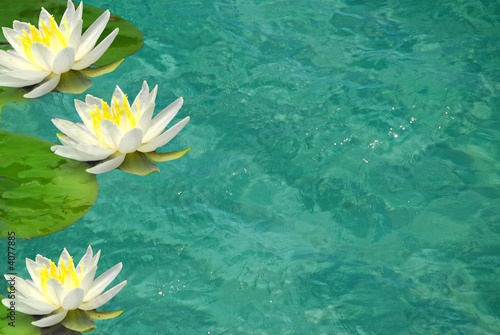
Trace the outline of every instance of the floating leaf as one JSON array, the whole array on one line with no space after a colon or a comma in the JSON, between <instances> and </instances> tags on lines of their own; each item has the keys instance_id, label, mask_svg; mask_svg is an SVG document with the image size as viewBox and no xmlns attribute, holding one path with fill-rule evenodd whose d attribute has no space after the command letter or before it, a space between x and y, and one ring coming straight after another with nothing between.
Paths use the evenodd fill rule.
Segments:
<instances>
[{"instance_id":1,"label":"floating leaf","mask_svg":"<svg viewBox=\"0 0 500 335\"><path fill-rule=\"evenodd\" d=\"M29 100L23 97L23 95L27 93L27 91L21 88L1 87L0 88L0 111L1 113L1 108L6 104L13 101L20 101Z\"/></svg>"},{"instance_id":2,"label":"floating leaf","mask_svg":"<svg viewBox=\"0 0 500 335\"><path fill-rule=\"evenodd\" d=\"M133 25L121 17L111 14L110 19L104 31L101 35L96 45L116 28L120 29L119 33L111 45L104 54L94 65L99 66L109 65L115 62L115 65L102 70L95 68L90 69L96 69L93 76L86 73L89 77L93 77L113 71L122 59L133 54L143 47L143 37L141 32ZM50 12L59 21L67 7L67 2L62 0L24 0L22 1L3 1L0 5L0 26L12 28L13 20L31 23L38 27L39 16L42 6ZM2 106L11 101L21 101L26 99L22 97L27 91L22 88L12 88L0 87L0 112ZM82 31L84 31L106 10L84 5L83 12L83 27ZM7 50L12 48L5 38L3 34L0 34L0 49ZM65 92L63 88L61 91Z\"/></svg>"},{"instance_id":3,"label":"floating leaf","mask_svg":"<svg viewBox=\"0 0 500 335\"><path fill-rule=\"evenodd\" d=\"M90 208L97 198L97 183L95 175L90 174L85 171L88 166L84 163L58 156L52 153L50 148L54 143L21 134L0 131L0 237L5 237L9 231L16 231L16 237L23 238L29 238L42 236L54 233L71 225L83 216Z\"/></svg>"}]
</instances>

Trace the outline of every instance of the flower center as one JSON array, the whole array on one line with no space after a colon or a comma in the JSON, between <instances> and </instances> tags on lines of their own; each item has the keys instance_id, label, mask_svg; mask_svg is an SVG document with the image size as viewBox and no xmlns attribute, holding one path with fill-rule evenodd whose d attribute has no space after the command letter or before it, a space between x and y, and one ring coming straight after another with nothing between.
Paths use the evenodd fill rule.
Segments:
<instances>
[{"instance_id":1,"label":"flower center","mask_svg":"<svg viewBox=\"0 0 500 335\"><path fill-rule=\"evenodd\" d=\"M104 142L101 130L100 124L102 120L106 119L110 120L116 124L125 132L136 127L140 114L140 109L138 101L137 104L137 115L134 115L131 109L126 95L124 95L121 105L114 96L110 107L102 98L101 101L102 109L98 106L94 104L94 110L90 110L86 111L92 116L94 132L100 140Z\"/></svg>"},{"instance_id":2,"label":"flower center","mask_svg":"<svg viewBox=\"0 0 500 335\"><path fill-rule=\"evenodd\" d=\"M49 298L47 283L50 278L54 278L60 282L65 286L68 291L79 286L80 280L76 272L72 257L70 257L68 266L67 267L61 259L61 266L57 267L53 261L49 260L51 262L48 269L44 263L43 269L38 269L41 277L41 287L44 294ZM81 278L83 278L83 264L81 265L80 274Z\"/></svg>"},{"instance_id":3,"label":"flower center","mask_svg":"<svg viewBox=\"0 0 500 335\"><path fill-rule=\"evenodd\" d=\"M36 63L35 59L31 50L33 43L41 43L47 46L57 53L63 48L67 46L67 41L66 36L62 33L53 16L50 17L50 25L48 28L44 21L41 22L42 27L39 31L34 25L28 23L29 27L29 32L23 29L23 35L18 36L23 45L26 56L31 62ZM65 18L64 20L64 26L68 35L69 29Z\"/></svg>"}]
</instances>

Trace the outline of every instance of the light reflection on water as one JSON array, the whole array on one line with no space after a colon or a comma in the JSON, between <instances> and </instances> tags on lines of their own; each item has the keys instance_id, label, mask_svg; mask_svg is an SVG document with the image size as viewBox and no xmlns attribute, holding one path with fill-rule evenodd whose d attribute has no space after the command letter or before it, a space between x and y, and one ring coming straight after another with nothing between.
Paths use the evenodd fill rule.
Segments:
<instances>
[{"instance_id":1,"label":"light reflection on water","mask_svg":"<svg viewBox=\"0 0 500 335\"><path fill-rule=\"evenodd\" d=\"M88 93L105 98L110 96L116 84L133 97L144 79L159 86L157 110L182 95L186 101L178 117L191 116L190 123L165 150L193 147L187 156L177 161L160 164L161 172L142 179L116 171L99 176L99 199L89 213L79 222L59 234L19 243L19 259L41 253L55 258L65 246L75 255L83 254L88 244L103 251L102 270L122 261L125 265L118 279L130 282L106 308L127 310L120 318L101 322L96 334L380 334L486 334L498 332L500 200L498 89L499 12L493 2L445 2L373 1L233 1L109 2L96 0L85 3L108 9L137 25L144 32L145 47L127 60L113 73L97 79ZM14 103L2 109L2 128L57 141L50 117L78 118L72 107L73 96L55 94L25 104Z\"/></svg>"}]
</instances>

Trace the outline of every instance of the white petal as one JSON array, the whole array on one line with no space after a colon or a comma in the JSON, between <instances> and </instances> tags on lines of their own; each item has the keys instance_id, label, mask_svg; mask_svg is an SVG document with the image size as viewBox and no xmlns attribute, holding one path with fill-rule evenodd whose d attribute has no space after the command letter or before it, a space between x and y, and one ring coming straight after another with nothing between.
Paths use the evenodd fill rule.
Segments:
<instances>
[{"instance_id":1,"label":"white petal","mask_svg":"<svg viewBox=\"0 0 500 335\"><path fill-rule=\"evenodd\" d=\"M92 106L96 105L98 108L99 109L102 111L102 99L97 98L87 93L85 101L88 104L86 105Z\"/></svg>"},{"instance_id":2,"label":"white petal","mask_svg":"<svg viewBox=\"0 0 500 335\"><path fill-rule=\"evenodd\" d=\"M81 38L81 34L83 22L81 19L77 19L73 27L70 28L69 36L67 44L67 46L72 48L75 50L77 50L80 44Z\"/></svg>"},{"instance_id":3,"label":"white petal","mask_svg":"<svg viewBox=\"0 0 500 335\"><path fill-rule=\"evenodd\" d=\"M151 123L151 119L154 111L155 105L155 103L152 103L148 104L147 108L143 109L141 106L140 111L140 116L138 121L136 127L142 129L144 134L145 133L146 133Z\"/></svg>"},{"instance_id":4,"label":"white petal","mask_svg":"<svg viewBox=\"0 0 500 335\"><path fill-rule=\"evenodd\" d=\"M0 50L0 65L8 69L15 70L30 70L35 71L39 70L39 68L23 58L16 53L10 53L4 50Z\"/></svg>"},{"instance_id":5,"label":"white petal","mask_svg":"<svg viewBox=\"0 0 500 335\"><path fill-rule=\"evenodd\" d=\"M31 323L35 326L40 327L49 327L54 325L62 321L66 317L67 313L67 311L63 309L61 309L56 311L50 315L37 321Z\"/></svg>"},{"instance_id":6,"label":"white petal","mask_svg":"<svg viewBox=\"0 0 500 335\"><path fill-rule=\"evenodd\" d=\"M41 84L34 89L28 93L23 96L26 98L37 98L46 94L52 91L56 87L60 80L60 75L52 75L48 77Z\"/></svg>"},{"instance_id":7,"label":"white petal","mask_svg":"<svg viewBox=\"0 0 500 335\"><path fill-rule=\"evenodd\" d=\"M101 144L99 139L91 133L88 129L84 129L73 122L61 119L52 119L53 124L62 132L69 136L71 138L83 144L90 144L98 146Z\"/></svg>"},{"instance_id":8,"label":"white petal","mask_svg":"<svg viewBox=\"0 0 500 335\"><path fill-rule=\"evenodd\" d=\"M46 9L42 7L41 12L39 18L39 25L38 29L41 30L43 29L42 20L46 26L46 27L50 27L50 21L51 15ZM27 31L29 31L28 29Z\"/></svg>"},{"instance_id":9,"label":"white petal","mask_svg":"<svg viewBox=\"0 0 500 335\"><path fill-rule=\"evenodd\" d=\"M14 275L5 275L4 277L8 280L14 278L15 286L17 292L25 297L30 297L28 298L34 299L45 302L46 303L50 303L50 302L39 289L22 278L18 277Z\"/></svg>"},{"instance_id":10,"label":"white petal","mask_svg":"<svg viewBox=\"0 0 500 335\"><path fill-rule=\"evenodd\" d=\"M85 31L81 38L81 43L79 48L76 54L76 60L80 60L87 56L94 47L98 39L102 33L106 26L110 17L110 13L107 9L97 20L93 22L91 26Z\"/></svg>"},{"instance_id":11,"label":"white petal","mask_svg":"<svg viewBox=\"0 0 500 335\"><path fill-rule=\"evenodd\" d=\"M123 103L123 99L125 95L118 85L117 85L112 96L111 105L112 106L114 106L114 98L120 107ZM128 107L130 107L129 105Z\"/></svg>"},{"instance_id":12,"label":"white petal","mask_svg":"<svg viewBox=\"0 0 500 335\"><path fill-rule=\"evenodd\" d=\"M168 124L175 116L178 112L182 106L184 98L180 97L164 109L152 119L150 127L144 136L143 143L147 143L158 136L165 128Z\"/></svg>"},{"instance_id":13,"label":"white petal","mask_svg":"<svg viewBox=\"0 0 500 335\"><path fill-rule=\"evenodd\" d=\"M33 281L37 287L40 287L40 273L36 270L40 269L40 265L32 260L27 258L26 259L26 265L29 273Z\"/></svg>"},{"instance_id":14,"label":"white petal","mask_svg":"<svg viewBox=\"0 0 500 335\"><path fill-rule=\"evenodd\" d=\"M122 263L120 262L105 272L92 283L92 287L88 291L84 298L84 302L88 302L94 299L103 292L108 285L113 281L122 269Z\"/></svg>"},{"instance_id":15,"label":"white petal","mask_svg":"<svg viewBox=\"0 0 500 335\"><path fill-rule=\"evenodd\" d=\"M82 258L78 264L76 268L76 271L79 276L80 274L81 269L83 266L83 271L86 272L88 267L96 266L100 253L100 249L98 252L94 257L93 254L91 246L90 245L87 249L86 253Z\"/></svg>"},{"instance_id":16,"label":"white petal","mask_svg":"<svg viewBox=\"0 0 500 335\"><path fill-rule=\"evenodd\" d=\"M22 43L19 38L16 37L20 35L20 33L10 28L2 27L3 32L4 36L7 40L9 43L20 56L26 60L29 61L25 54L24 47Z\"/></svg>"},{"instance_id":17,"label":"white petal","mask_svg":"<svg viewBox=\"0 0 500 335\"><path fill-rule=\"evenodd\" d=\"M111 33L95 48L83 58L75 63L72 68L76 70L80 70L88 67L99 59L109 47L118 33L120 28L117 28Z\"/></svg>"},{"instance_id":18,"label":"white petal","mask_svg":"<svg viewBox=\"0 0 500 335\"><path fill-rule=\"evenodd\" d=\"M127 281L123 281L123 282L117 285L95 299L80 305L79 309L86 310L90 310L95 309L100 307L110 300L111 299L126 285Z\"/></svg>"},{"instance_id":19,"label":"white petal","mask_svg":"<svg viewBox=\"0 0 500 335\"><path fill-rule=\"evenodd\" d=\"M41 267L39 268L43 268L43 264L44 265L48 268L50 267L50 262L51 260L39 254L38 253L35 259L35 262Z\"/></svg>"},{"instance_id":20,"label":"white petal","mask_svg":"<svg viewBox=\"0 0 500 335\"><path fill-rule=\"evenodd\" d=\"M143 133L141 129L137 128L134 128L124 134L120 141L118 148L119 151L124 154L134 152L141 146L142 139L142 135Z\"/></svg>"},{"instance_id":21,"label":"white petal","mask_svg":"<svg viewBox=\"0 0 500 335\"><path fill-rule=\"evenodd\" d=\"M83 289L79 287L77 287L66 294L63 301L61 305L62 308L66 310L72 310L76 309L82 304L83 298L85 293Z\"/></svg>"},{"instance_id":22,"label":"white petal","mask_svg":"<svg viewBox=\"0 0 500 335\"><path fill-rule=\"evenodd\" d=\"M89 145L67 146L63 146L55 145L51 147L52 152L60 156L84 162L89 161L99 161L105 159L115 152L113 151L102 152L99 150L105 150L107 149L97 146ZM85 150L86 152L79 150L79 148ZM90 153L92 151L96 154Z\"/></svg>"},{"instance_id":23,"label":"white petal","mask_svg":"<svg viewBox=\"0 0 500 335\"><path fill-rule=\"evenodd\" d=\"M95 174L99 174L107 172L119 167L123 162L125 158L125 155L119 155L112 158L109 158L100 163L93 167L86 170L87 172Z\"/></svg>"},{"instance_id":24,"label":"white petal","mask_svg":"<svg viewBox=\"0 0 500 335\"><path fill-rule=\"evenodd\" d=\"M1 301L5 306L5 301L13 301L15 305L16 311L31 315L42 315L49 314L60 307L34 299L17 299L13 300L9 299L5 299Z\"/></svg>"},{"instance_id":25,"label":"white petal","mask_svg":"<svg viewBox=\"0 0 500 335\"><path fill-rule=\"evenodd\" d=\"M121 128L112 121L108 119L101 120L100 126L102 135L107 145L116 150L118 150L119 145L122 138L123 138L124 134Z\"/></svg>"},{"instance_id":26,"label":"white petal","mask_svg":"<svg viewBox=\"0 0 500 335\"><path fill-rule=\"evenodd\" d=\"M56 56L53 50L46 45L42 43L34 43L31 47L32 52L36 62L38 63L38 65L46 71L52 71L52 66L54 62L55 56Z\"/></svg>"},{"instance_id":27,"label":"white petal","mask_svg":"<svg viewBox=\"0 0 500 335\"><path fill-rule=\"evenodd\" d=\"M22 34L22 31L25 30L28 32L30 31L30 27L28 23L19 21L18 20L14 20L13 23L13 27L15 31L19 34Z\"/></svg>"},{"instance_id":28,"label":"white petal","mask_svg":"<svg viewBox=\"0 0 500 335\"><path fill-rule=\"evenodd\" d=\"M81 278L81 281L79 285L85 292L86 295L88 291L91 288L93 280L94 279L97 268L98 267L94 265L86 269L83 278Z\"/></svg>"},{"instance_id":29,"label":"white petal","mask_svg":"<svg viewBox=\"0 0 500 335\"><path fill-rule=\"evenodd\" d=\"M143 81L142 87L141 90L136 97L132 105L135 107L139 102L139 107L142 108L149 95L149 89L148 85L146 81Z\"/></svg>"},{"instance_id":30,"label":"white petal","mask_svg":"<svg viewBox=\"0 0 500 335\"><path fill-rule=\"evenodd\" d=\"M55 305L56 304L57 306L61 306L62 303L67 293L67 291L63 284L58 280L54 278L49 278L47 282L47 287L49 295Z\"/></svg>"},{"instance_id":31,"label":"white petal","mask_svg":"<svg viewBox=\"0 0 500 335\"><path fill-rule=\"evenodd\" d=\"M75 107L79 115L86 127L87 128L92 132L93 132L93 120L89 112L89 111L94 109L89 106L89 105L82 101L78 100L75 99Z\"/></svg>"},{"instance_id":32,"label":"white petal","mask_svg":"<svg viewBox=\"0 0 500 335\"><path fill-rule=\"evenodd\" d=\"M17 71L10 71L5 73L14 78L22 79L28 81L33 81L40 82L46 77L50 74L49 73L44 71L19 70L15 70Z\"/></svg>"},{"instance_id":33,"label":"white petal","mask_svg":"<svg viewBox=\"0 0 500 335\"><path fill-rule=\"evenodd\" d=\"M72 47L67 47L63 49L55 56L52 68L52 71L57 74L65 73L66 72L70 70L74 63L75 59L75 51Z\"/></svg>"},{"instance_id":34,"label":"white petal","mask_svg":"<svg viewBox=\"0 0 500 335\"><path fill-rule=\"evenodd\" d=\"M64 22L66 18L66 24L70 25L75 12L75 8L73 2L69 0L68 0L67 5L67 7L60 22L59 26L62 28L64 27Z\"/></svg>"},{"instance_id":35,"label":"white petal","mask_svg":"<svg viewBox=\"0 0 500 335\"><path fill-rule=\"evenodd\" d=\"M176 136L188 122L190 118L188 116L176 124L166 131L161 135L157 137L150 142L143 145L138 148L138 151L145 152L149 152L153 151L169 142L172 138Z\"/></svg>"},{"instance_id":36,"label":"white petal","mask_svg":"<svg viewBox=\"0 0 500 335\"><path fill-rule=\"evenodd\" d=\"M68 249L64 248L59 258L58 263L58 267L61 267L62 263L63 264L67 267L68 267L71 256L67 250Z\"/></svg>"},{"instance_id":37,"label":"white petal","mask_svg":"<svg viewBox=\"0 0 500 335\"><path fill-rule=\"evenodd\" d=\"M87 265L91 262L93 255L92 249L91 246L88 246L88 247L85 254L81 259L78 264L75 268L77 275L80 275L81 268L83 267L84 271L86 271L86 269Z\"/></svg>"},{"instance_id":38,"label":"white petal","mask_svg":"<svg viewBox=\"0 0 500 335\"><path fill-rule=\"evenodd\" d=\"M28 80L20 78L16 78L9 75L8 73L4 74L5 73L0 73L0 86L13 87L25 87L37 84L41 81L36 80L38 79L32 80Z\"/></svg>"}]
</instances>

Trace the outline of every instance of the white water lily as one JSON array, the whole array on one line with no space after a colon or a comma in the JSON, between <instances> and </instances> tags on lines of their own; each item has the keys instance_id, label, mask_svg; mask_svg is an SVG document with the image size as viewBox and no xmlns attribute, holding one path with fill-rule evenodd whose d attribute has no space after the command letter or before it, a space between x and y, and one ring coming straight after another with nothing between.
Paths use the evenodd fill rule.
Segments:
<instances>
[{"instance_id":1,"label":"white water lily","mask_svg":"<svg viewBox=\"0 0 500 335\"><path fill-rule=\"evenodd\" d=\"M68 0L67 8L59 25L48 11L42 8L39 19L38 28L31 24L15 20L12 28L3 27L4 36L13 48L7 51L0 50L0 86L17 87L26 87L38 85L23 97L36 98L61 87L62 76L67 74L72 75L68 81L84 80L85 84L78 84L75 86L88 86L89 77L100 75L112 71L118 64L111 69L105 69L98 73L94 69L87 74L83 71L98 60L109 47L119 32L118 27L95 47L96 42L108 23L111 13L107 10L82 34L82 16L83 6L81 2L76 10L72 1ZM75 85L65 84L70 86L70 92ZM61 91L67 91L62 87Z\"/></svg>"},{"instance_id":2,"label":"white water lily","mask_svg":"<svg viewBox=\"0 0 500 335\"><path fill-rule=\"evenodd\" d=\"M156 149L166 144L179 133L189 120L189 115L167 130L163 131L181 108L183 101L182 97L176 100L152 118L155 106L155 100L157 92L157 85L150 93L148 83L144 81L142 88L131 106L127 97L117 85L110 104L91 95L87 95L85 102L75 99L75 106L83 123L75 123L60 119L52 119L54 125L65 134L57 133L58 137L63 145L52 146L51 150L58 155L81 161L99 161L96 165L86 171L90 173L99 174L118 168L127 172L142 175L146 175L159 170L155 162L167 161L182 157L189 149L181 151L165 153L156 153Z\"/></svg>"},{"instance_id":3,"label":"white water lily","mask_svg":"<svg viewBox=\"0 0 500 335\"><path fill-rule=\"evenodd\" d=\"M100 250L94 257L90 245L86 253L76 267L68 251L64 248L57 265L49 259L37 254L36 260L26 259L26 263L31 279L26 280L14 275L5 275L6 280L15 286L15 290L10 295L15 295L15 299L3 299L2 303L7 307L14 306L16 311L30 315L46 316L31 324L40 327L48 327L62 322L64 327L77 331L88 331L96 327L92 319L108 319L119 315L124 311L108 312L98 312L94 310L100 307L116 295L125 285L128 281L124 281L103 293L105 289L115 278L122 269L122 263L118 263L94 280L100 255Z\"/></svg>"}]
</instances>

